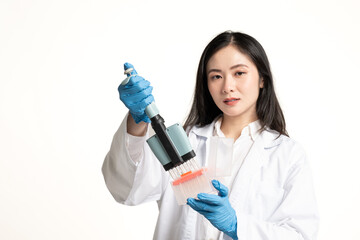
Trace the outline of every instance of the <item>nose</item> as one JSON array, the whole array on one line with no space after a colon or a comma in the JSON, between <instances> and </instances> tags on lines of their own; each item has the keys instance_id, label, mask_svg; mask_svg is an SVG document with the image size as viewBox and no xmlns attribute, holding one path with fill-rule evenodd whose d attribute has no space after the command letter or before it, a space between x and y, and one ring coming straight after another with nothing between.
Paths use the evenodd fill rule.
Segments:
<instances>
[{"instance_id":1,"label":"nose","mask_svg":"<svg viewBox=\"0 0 360 240\"><path fill-rule=\"evenodd\" d=\"M222 92L225 94L227 94L231 92L234 92L235 87L235 83L233 78L231 77L225 77L224 79Z\"/></svg>"}]
</instances>

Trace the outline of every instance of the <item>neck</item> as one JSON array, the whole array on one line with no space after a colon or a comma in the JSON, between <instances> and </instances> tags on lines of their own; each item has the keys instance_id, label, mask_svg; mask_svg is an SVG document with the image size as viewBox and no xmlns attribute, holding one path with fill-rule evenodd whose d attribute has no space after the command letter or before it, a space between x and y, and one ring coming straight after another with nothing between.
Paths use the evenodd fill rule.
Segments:
<instances>
[{"instance_id":1,"label":"neck","mask_svg":"<svg viewBox=\"0 0 360 240\"><path fill-rule=\"evenodd\" d=\"M224 134L227 138L232 138L235 140L240 136L242 131L246 126L252 122L256 121L258 118L256 114L255 115L245 118L238 116L235 117L224 115L223 116L220 129Z\"/></svg>"}]
</instances>

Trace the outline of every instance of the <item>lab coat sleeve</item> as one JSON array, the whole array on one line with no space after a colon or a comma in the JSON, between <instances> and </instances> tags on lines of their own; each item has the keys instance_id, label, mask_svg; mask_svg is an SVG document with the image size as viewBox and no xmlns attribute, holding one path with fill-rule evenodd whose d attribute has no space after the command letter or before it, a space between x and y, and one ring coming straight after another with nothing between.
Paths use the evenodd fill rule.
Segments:
<instances>
[{"instance_id":1,"label":"lab coat sleeve","mask_svg":"<svg viewBox=\"0 0 360 240\"><path fill-rule=\"evenodd\" d=\"M159 200L169 181L168 176L158 161L153 154L145 141L135 146L131 145L131 141L128 146L126 119L128 115L127 115L120 126L118 130L115 134L109 151L105 158L102 168L102 172L105 180L106 185L112 195L117 202L127 205L137 205L146 202ZM134 155L138 156L138 159L132 159L129 152L129 149L134 147L141 148L141 151L131 151L137 153L132 155L134 158ZM148 135L143 138L147 139Z\"/></svg>"},{"instance_id":2,"label":"lab coat sleeve","mask_svg":"<svg viewBox=\"0 0 360 240\"><path fill-rule=\"evenodd\" d=\"M237 210L237 232L239 240L251 239L254 240L263 240L267 239L272 240L284 239L289 240L312 240L316 239L318 228L318 215L316 201L314 193L311 172L304 151L296 145L289 154L288 157L292 163L287 169L286 179L283 186L284 194L281 202L269 219L261 220Z\"/></svg>"}]
</instances>

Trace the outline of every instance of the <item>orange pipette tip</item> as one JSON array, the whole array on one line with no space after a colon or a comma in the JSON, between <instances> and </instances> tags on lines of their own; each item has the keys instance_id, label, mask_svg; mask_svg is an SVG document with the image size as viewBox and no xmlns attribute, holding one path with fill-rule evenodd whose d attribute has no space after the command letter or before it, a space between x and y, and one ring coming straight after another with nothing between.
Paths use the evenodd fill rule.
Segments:
<instances>
[{"instance_id":1,"label":"orange pipette tip","mask_svg":"<svg viewBox=\"0 0 360 240\"><path fill-rule=\"evenodd\" d=\"M180 176L183 177L192 173L192 171L189 171L185 173Z\"/></svg>"},{"instance_id":2,"label":"orange pipette tip","mask_svg":"<svg viewBox=\"0 0 360 240\"><path fill-rule=\"evenodd\" d=\"M201 176L203 173L204 169L199 169L201 170L198 170L194 172L190 171L186 173L182 174L180 178L175 180L172 184L173 185L178 185L185 182L190 180L198 176Z\"/></svg>"}]
</instances>

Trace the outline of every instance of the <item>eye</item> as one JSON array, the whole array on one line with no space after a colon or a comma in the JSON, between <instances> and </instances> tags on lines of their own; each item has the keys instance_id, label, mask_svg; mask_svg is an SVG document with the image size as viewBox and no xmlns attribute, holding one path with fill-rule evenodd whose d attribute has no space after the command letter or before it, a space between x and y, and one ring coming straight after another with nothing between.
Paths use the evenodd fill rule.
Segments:
<instances>
[{"instance_id":1,"label":"eye","mask_svg":"<svg viewBox=\"0 0 360 240\"><path fill-rule=\"evenodd\" d=\"M220 79L222 77L219 75L214 75L210 77L212 80Z\"/></svg>"},{"instance_id":2,"label":"eye","mask_svg":"<svg viewBox=\"0 0 360 240\"><path fill-rule=\"evenodd\" d=\"M236 72L235 75L237 76L241 76L245 74L245 72Z\"/></svg>"}]
</instances>

